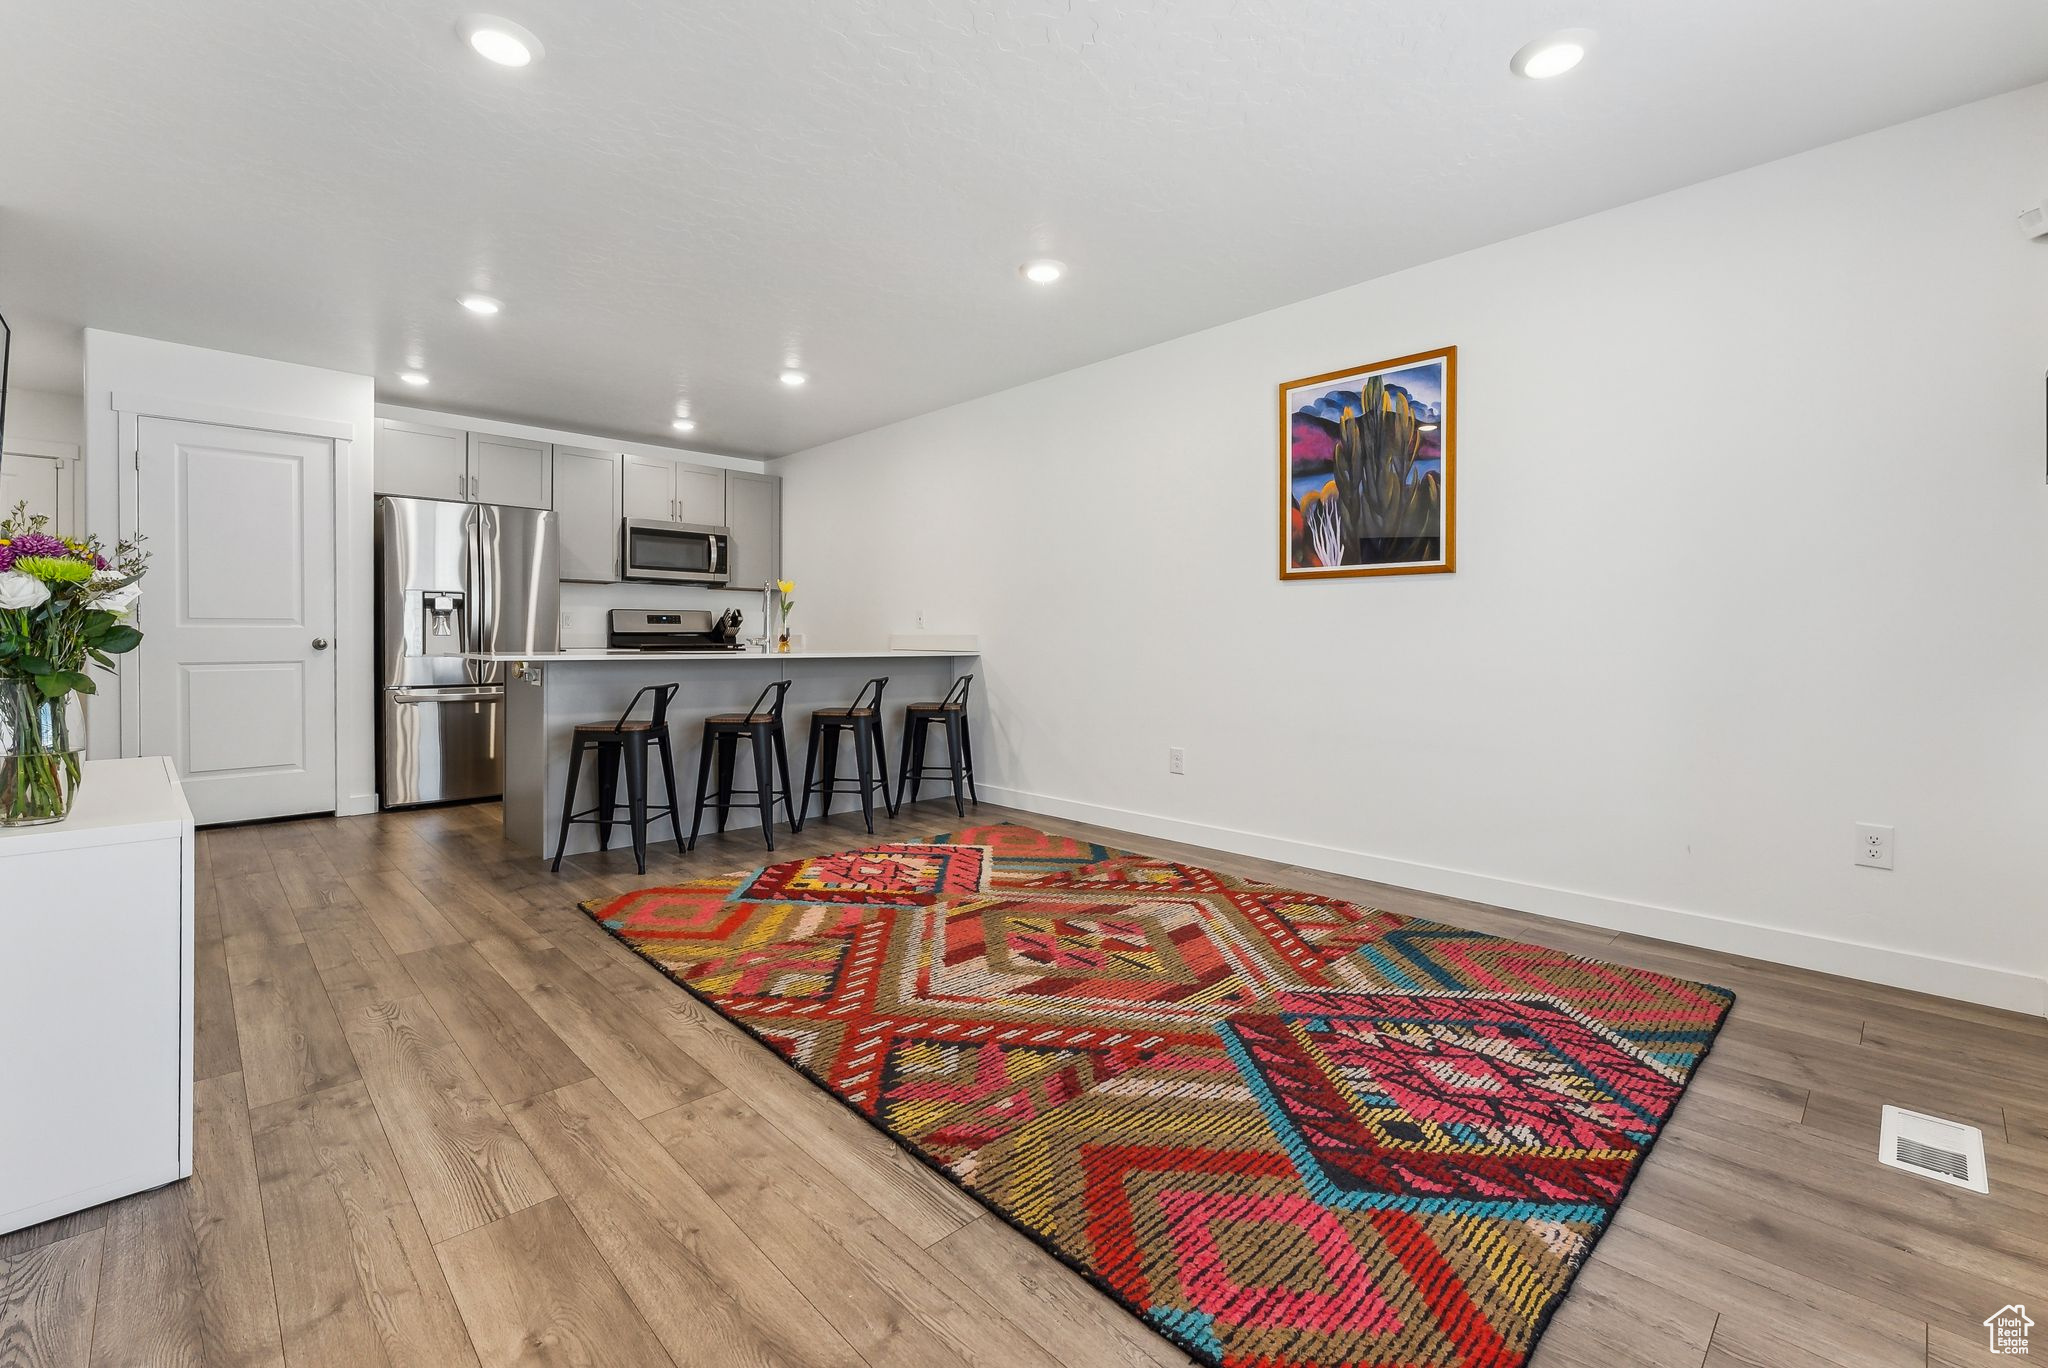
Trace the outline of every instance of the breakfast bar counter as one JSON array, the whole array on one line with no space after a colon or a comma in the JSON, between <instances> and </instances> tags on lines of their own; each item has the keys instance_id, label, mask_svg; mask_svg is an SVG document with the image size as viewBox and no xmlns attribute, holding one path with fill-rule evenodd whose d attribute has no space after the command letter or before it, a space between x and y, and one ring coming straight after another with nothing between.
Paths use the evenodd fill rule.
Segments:
<instances>
[{"instance_id":1,"label":"breakfast bar counter","mask_svg":"<svg viewBox=\"0 0 2048 1368\"><path fill-rule=\"evenodd\" d=\"M593 649L521 654L472 654L471 659L509 664L505 701L503 824L508 839L547 858L553 856L574 729L579 724L616 721L642 686L675 682L681 686L669 713L684 833L688 832L703 722L711 715L744 710L771 681L791 680L784 716L792 775L800 793L808 719L812 709L848 705L869 678L888 676L884 722L892 768L899 763L903 705L940 698L959 675L975 672L977 652L916 650L714 651L675 652ZM570 853L597 849L597 829L581 823L570 829ZM650 850L671 835L663 817L649 824ZM586 773L579 811L595 803L593 779ZM664 806L661 781L651 776L649 806ZM612 843L622 844L623 822Z\"/></svg>"}]
</instances>

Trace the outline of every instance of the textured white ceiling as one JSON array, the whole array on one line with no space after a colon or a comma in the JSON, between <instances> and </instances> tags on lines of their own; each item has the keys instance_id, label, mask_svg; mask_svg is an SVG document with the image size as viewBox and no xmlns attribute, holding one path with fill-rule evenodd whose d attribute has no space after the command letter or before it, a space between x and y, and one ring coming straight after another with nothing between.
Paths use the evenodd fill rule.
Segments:
<instances>
[{"instance_id":1,"label":"textured white ceiling","mask_svg":"<svg viewBox=\"0 0 2048 1368\"><path fill-rule=\"evenodd\" d=\"M1403 0L321 0L0 0L0 309L46 339L88 325L376 374L381 393L408 402L663 440L678 398L700 418L695 446L773 455L1869 129L2048 78L2048 5L2039 0ZM546 60L522 72L486 66L455 40L454 21L471 8L506 13L543 38ZM1584 24L1601 38L1578 73L1540 85L1509 76L1507 58L1533 35ZM1016 264L1039 254L1066 259L1072 275L1049 291L1021 283ZM481 322L453 303L469 288L502 295L507 311ZM424 392L394 380L415 359L435 377ZM815 375L801 392L775 381L791 360Z\"/></svg>"}]
</instances>

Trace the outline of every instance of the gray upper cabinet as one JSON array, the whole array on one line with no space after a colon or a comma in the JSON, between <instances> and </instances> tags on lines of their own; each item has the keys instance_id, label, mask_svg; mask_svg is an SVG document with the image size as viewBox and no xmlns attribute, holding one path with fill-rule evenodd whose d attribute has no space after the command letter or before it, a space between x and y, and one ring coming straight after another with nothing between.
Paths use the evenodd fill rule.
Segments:
<instances>
[{"instance_id":1,"label":"gray upper cabinet","mask_svg":"<svg viewBox=\"0 0 2048 1368\"><path fill-rule=\"evenodd\" d=\"M550 445L538 441L479 433L468 434L470 496L475 502L544 509L550 506Z\"/></svg>"},{"instance_id":2,"label":"gray upper cabinet","mask_svg":"<svg viewBox=\"0 0 2048 1368\"><path fill-rule=\"evenodd\" d=\"M726 473L726 522L731 534L731 589L758 590L764 582L781 578L781 477L730 471Z\"/></svg>"},{"instance_id":3,"label":"gray upper cabinet","mask_svg":"<svg viewBox=\"0 0 2048 1368\"><path fill-rule=\"evenodd\" d=\"M374 462L376 494L554 509L561 543L561 578L568 582L611 583L620 581L619 546L622 518L729 527L731 534L730 587L755 591L781 574L781 478L697 465L678 458L565 445L382 417L378 418Z\"/></svg>"},{"instance_id":4,"label":"gray upper cabinet","mask_svg":"<svg viewBox=\"0 0 2048 1368\"><path fill-rule=\"evenodd\" d=\"M674 521L674 463L664 459L627 453L623 458L623 516L637 520Z\"/></svg>"},{"instance_id":5,"label":"gray upper cabinet","mask_svg":"<svg viewBox=\"0 0 2048 1368\"><path fill-rule=\"evenodd\" d=\"M621 456L617 453L558 445L553 448L552 491L561 546L560 571L562 580L607 583L620 580L618 559L621 525Z\"/></svg>"},{"instance_id":6,"label":"gray upper cabinet","mask_svg":"<svg viewBox=\"0 0 2048 1368\"><path fill-rule=\"evenodd\" d=\"M374 467L376 493L387 495L459 501L468 499L469 475L466 431L380 418L375 438Z\"/></svg>"},{"instance_id":7,"label":"gray upper cabinet","mask_svg":"<svg viewBox=\"0 0 2048 1368\"><path fill-rule=\"evenodd\" d=\"M707 526L724 526L728 516L726 482L728 472L719 469L701 468L678 463L675 468L676 521Z\"/></svg>"},{"instance_id":8,"label":"gray upper cabinet","mask_svg":"<svg viewBox=\"0 0 2048 1368\"><path fill-rule=\"evenodd\" d=\"M386 495L545 508L550 506L551 461L549 444L385 418L378 421L374 465L376 493Z\"/></svg>"},{"instance_id":9,"label":"gray upper cabinet","mask_svg":"<svg viewBox=\"0 0 2048 1368\"><path fill-rule=\"evenodd\" d=\"M623 516L637 520L670 521L709 526L724 525L726 517L725 470L701 467L658 456L628 454L623 457Z\"/></svg>"}]
</instances>

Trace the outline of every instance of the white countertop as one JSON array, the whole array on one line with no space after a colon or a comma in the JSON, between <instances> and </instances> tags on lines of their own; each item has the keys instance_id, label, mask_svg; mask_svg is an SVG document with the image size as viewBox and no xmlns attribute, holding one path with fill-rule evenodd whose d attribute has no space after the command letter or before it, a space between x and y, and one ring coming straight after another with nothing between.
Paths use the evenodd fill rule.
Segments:
<instances>
[{"instance_id":1,"label":"white countertop","mask_svg":"<svg viewBox=\"0 0 2048 1368\"><path fill-rule=\"evenodd\" d=\"M667 663L721 663L745 661L852 660L900 658L954 658L978 656L979 651L967 650L880 649L876 650L795 650L785 653L754 650L665 652L590 648L541 653L469 653L463 658L480 662L570 663L607 664L656 661Z\"/></svg>"},{"instance_id":2,"label":"white countertop","mask_svg":"<svg viewBox=\"0 0 2048 1368\"><path fill-rule=\"evenodd\" d=\"M43 850L117 844L158 838L190 828L192 817L170 760L165 756L85 761L73 811L63 822L0 828L0 859Z\"/></svg>"}]
</instances>

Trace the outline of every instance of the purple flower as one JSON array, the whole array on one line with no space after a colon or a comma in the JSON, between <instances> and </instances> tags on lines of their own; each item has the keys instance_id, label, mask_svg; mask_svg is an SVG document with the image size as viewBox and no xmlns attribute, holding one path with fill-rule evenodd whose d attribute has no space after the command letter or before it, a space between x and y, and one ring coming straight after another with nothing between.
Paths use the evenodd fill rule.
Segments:
<instances>
[{"instance_id":1,"label":"purple flower","mask_svg":"<svg viewBox=\"0 0 2048 1368\"><path fill-rule=\"evenodd\" d=\"M71 549L58 538L39 533L25 533L12 539L10 548L15 557L39 556L64 558L72 556Z\"/></svg>"},{"instance_id":2,"label":"purple flower","mask_svg":"<svg viewBox=\"0 0 2048 1368\"><path fill-rule=\"evenodd\" d=\"M4 573L12 569L16 554L11 544L7 542L0 542L0 573Z\"/></svg>"}]
</instances>

